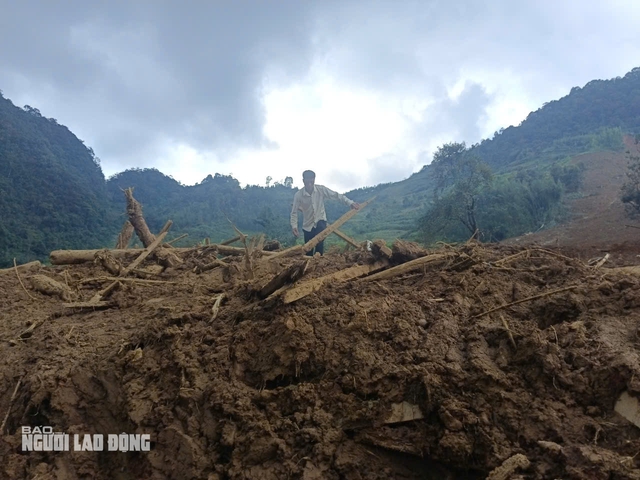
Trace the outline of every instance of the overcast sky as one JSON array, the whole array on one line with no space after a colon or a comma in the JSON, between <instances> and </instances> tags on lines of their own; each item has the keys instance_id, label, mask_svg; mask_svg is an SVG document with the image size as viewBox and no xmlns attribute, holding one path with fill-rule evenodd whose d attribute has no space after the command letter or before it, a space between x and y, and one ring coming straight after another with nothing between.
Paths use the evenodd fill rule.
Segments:
<instances>
[{"instance_id":1,"label":"overcast sky","mask_svg":"<svg viewBox=\"0 0 640 480\"><path fill-rule=\"evenodd\" d=\"M132 167L154 167L186 185L197 183L211 173L231 174L243 184L264 184L268 175L275 181L291 176L299 187L303 169L315 169L318 182L340 191L404 179L427 163L436 147L447 141L477 142L502 127L519 124L529 112L592 80L622 76L640 63L640 0L416 0L359 1L355 0L170 1L166 0L54 1L0 0L0 90L19 107L28 104L65 125L97 153L106 177Z\"/></svg>"}]
</instances>

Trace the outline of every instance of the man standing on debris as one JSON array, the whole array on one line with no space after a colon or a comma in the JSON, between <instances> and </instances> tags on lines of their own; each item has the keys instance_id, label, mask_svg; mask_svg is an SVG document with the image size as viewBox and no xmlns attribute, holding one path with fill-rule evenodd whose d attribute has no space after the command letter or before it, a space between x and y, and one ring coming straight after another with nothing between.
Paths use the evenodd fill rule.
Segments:
<instances>
[{"instance_id":1,"label":"man standing on debris","mask_svg":"<svg viewBox=\"0 0 640 480\"><path fill-rule=\"evenodd\" d=\"M291 224L293 235L299 237L298 224L298 210L302 211L303 217L303 230L305 243L309 241L325 229L327 225L327 219L325 209L324 200L328 198L338 200L356 210L360 208L359 204L340 194L322 185L315 185L315 173L310 170L303 171L303 178L304 188L297 191L294 197L293 205L291 215ZM315 247L315 251L323 255L324 245L324 240ZM305 255L313 256L314 248Z\"/></svg>"}]
</instances>

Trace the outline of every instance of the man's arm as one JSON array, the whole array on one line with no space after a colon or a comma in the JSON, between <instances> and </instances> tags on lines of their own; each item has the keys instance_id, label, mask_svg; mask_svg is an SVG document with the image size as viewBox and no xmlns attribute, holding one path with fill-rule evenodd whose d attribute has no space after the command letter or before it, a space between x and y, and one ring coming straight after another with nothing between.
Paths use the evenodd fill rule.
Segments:
<instances>
[{"instance_id":1,"label":"man's arm","mask_svg":"<svg viewBox=\"0 0 640 480\"><path fill-rule=\"evenodd\" d=\"M298 227L298 214L299 204L297 192L294 197L290 218L290 222L292 230L293 236L298 237L299 236Z\"/></svg>"},{"instance_id":2,"label":"man's arm","mask_svg":"<svg viewBox=\"0 0 640 480\"><path fill-rule=\"evenodd\" d=\"M327 198L337 200L349 206L353 209L358 210L361 206L356 202L355 202L344 195L336 192L324 186L320 186L316 185L316 188L320 187L322 191L324 197Z\"/></svg>"}]
</instances>

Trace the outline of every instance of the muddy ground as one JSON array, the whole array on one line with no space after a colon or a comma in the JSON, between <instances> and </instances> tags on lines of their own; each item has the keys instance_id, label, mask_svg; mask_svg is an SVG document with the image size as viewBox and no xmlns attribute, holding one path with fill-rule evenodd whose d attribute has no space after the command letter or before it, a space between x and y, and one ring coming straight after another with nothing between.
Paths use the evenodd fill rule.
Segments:
<instances>
[{"instance_id":1,"label":"muddy ground","mask_svg":"<svg viewBox=\"0 0 640 480\"><path fill-rule=\"evenodd\" d=\"M295 302L285 305L280 297L260 299L255 290L294 260L253 260L254 279L240 257L231 267L194 274L195 257L186 256L184 265L153 277L162 283L125 282L108 296L109 307L94 310L63 307L64 302L86 301L111 281L101 264L37 267L21 271L22 288L15 271L0 272L0 417L9 412L0 445L0 478L20 479L321 479L538 478L613 479L640 478L640 429L613 411L621 392L640 395L640 279L635 273L593 266L544 248L469 244L437 251L415 251L405 259L396 251L392 263L445 251L447 258L388 279L334 282ZM45 425L65 433L147 433L152 439L151 452L21 452L20 428ZM367 250L316 257L301 282L376 259ZM31 279L42 274L71 288L67 299L35 291ZM212 322L212 308L220 292L226 293ZM392 415L399 404L411 415ZM488 310L521 300L517 304L486 314ZM507 473L490 472L504 464Z\"/></svg>"}]
</instances>

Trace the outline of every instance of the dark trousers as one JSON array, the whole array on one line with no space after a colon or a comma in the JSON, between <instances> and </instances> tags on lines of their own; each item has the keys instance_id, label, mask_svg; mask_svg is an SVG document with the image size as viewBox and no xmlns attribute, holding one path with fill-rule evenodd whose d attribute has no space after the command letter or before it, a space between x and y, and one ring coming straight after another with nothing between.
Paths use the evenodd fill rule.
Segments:
<instances>
[{"instance_id":1,"label":"dark trousers","mask_svg":"<svg viewBox=\"0 0 640 480\"><path fill-rule=\"evenodd\" d=\"M313 229L309 232L303 229L305 243L311 240L321 232L326 229L327 222L323 220L319 220ZM315 248L306 253L307 256L313 256L315 252L317 252L323 255L324 247L324 240L319 242Z\"/></svg>"}]
</instances>

